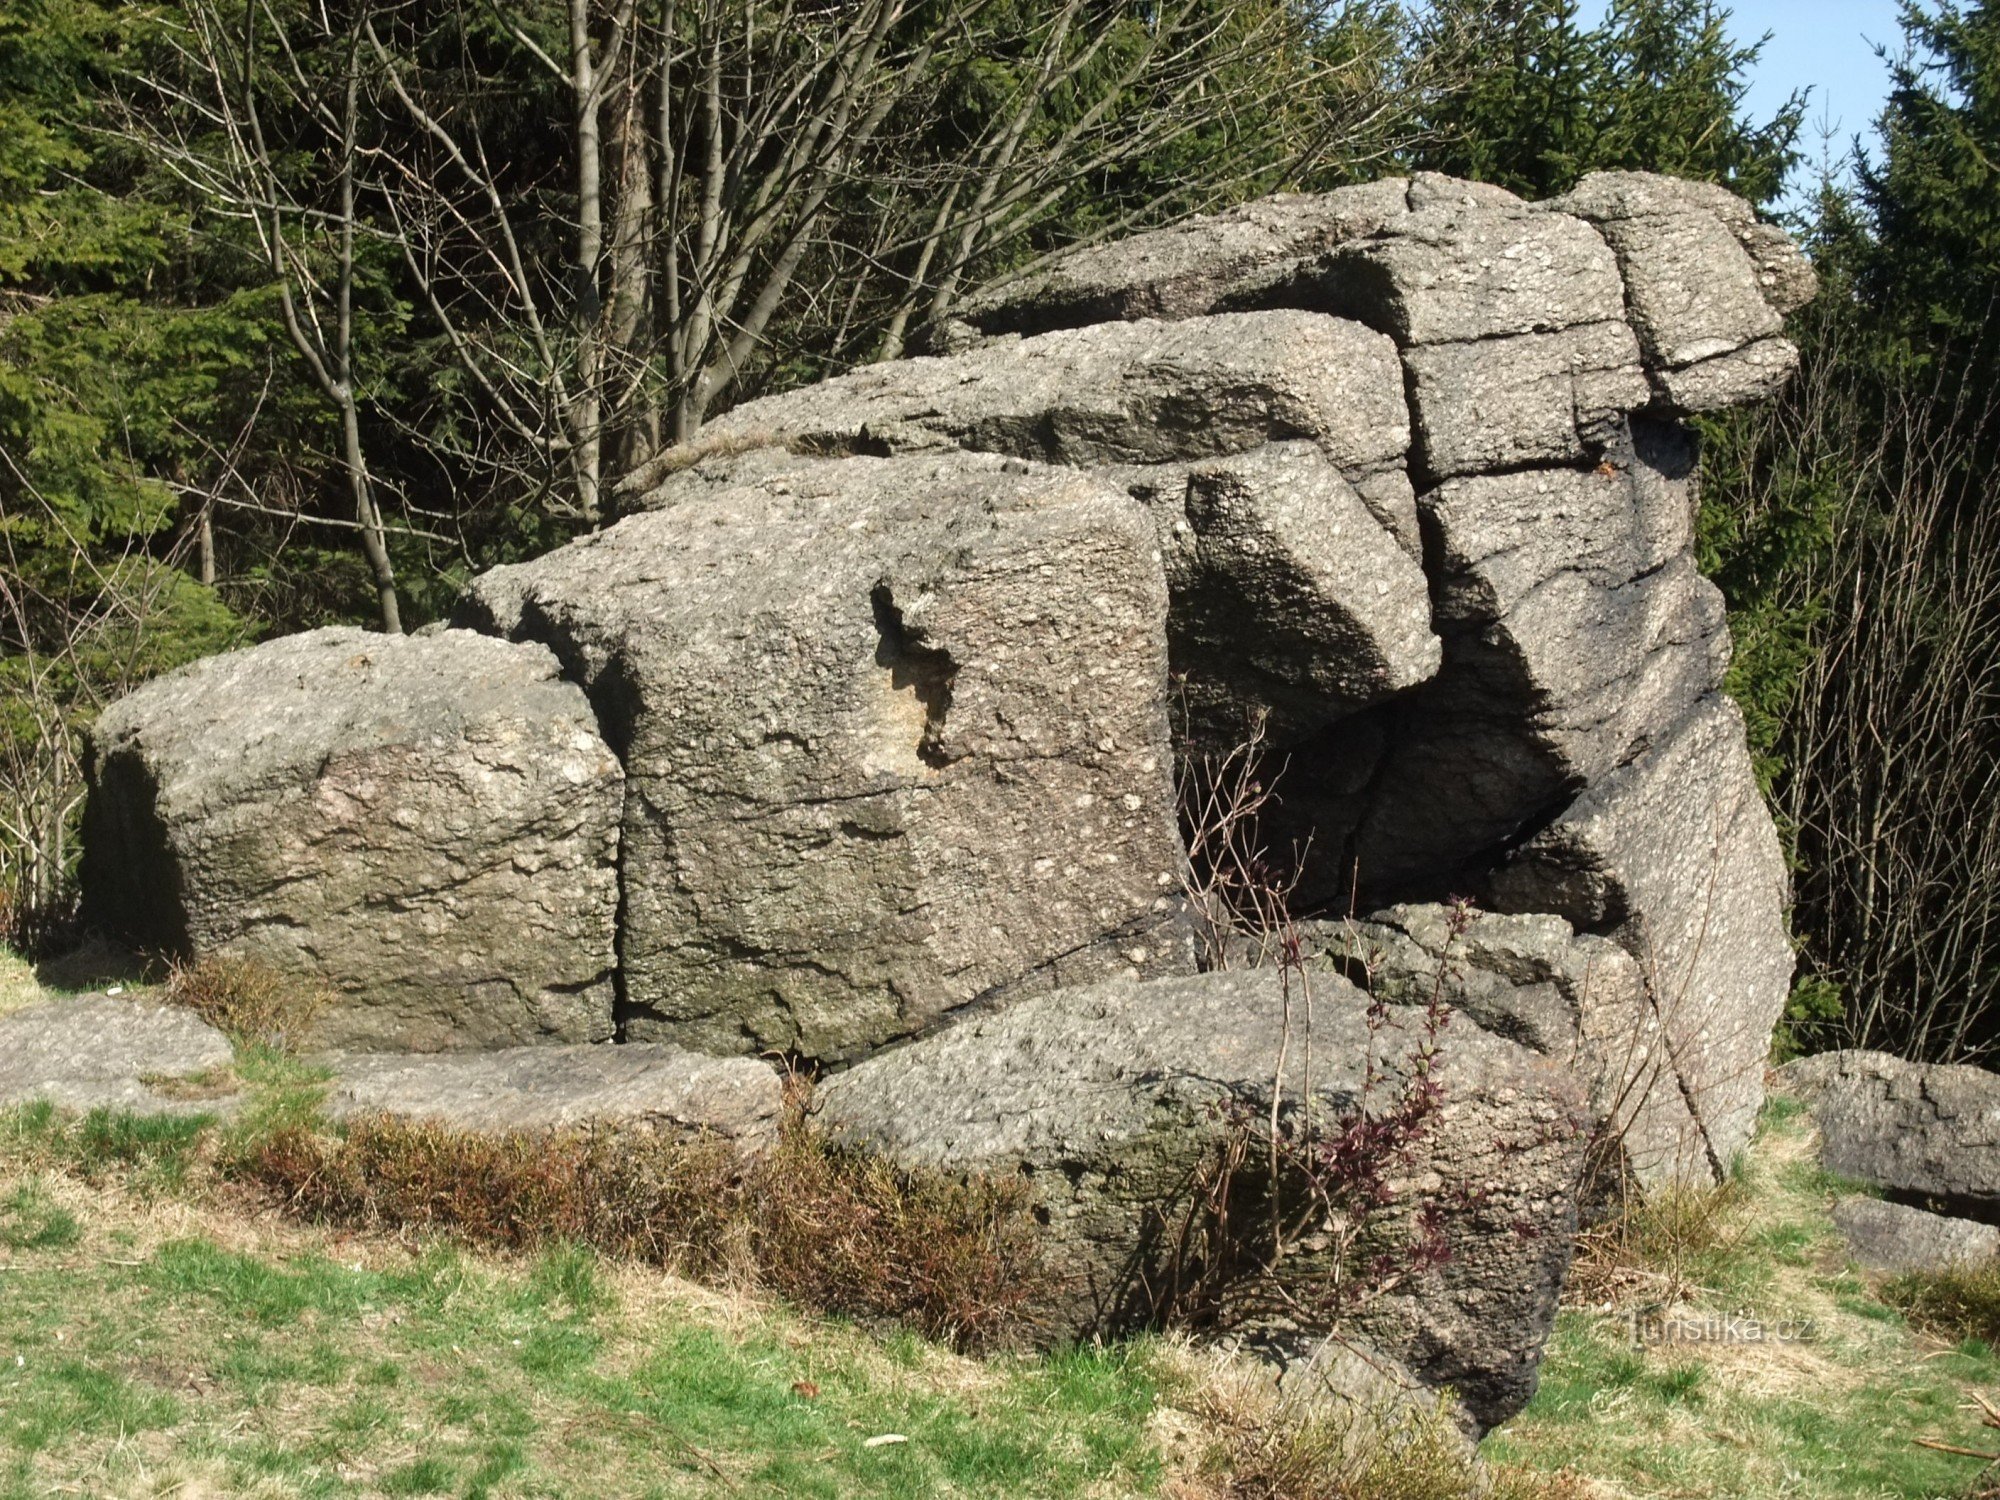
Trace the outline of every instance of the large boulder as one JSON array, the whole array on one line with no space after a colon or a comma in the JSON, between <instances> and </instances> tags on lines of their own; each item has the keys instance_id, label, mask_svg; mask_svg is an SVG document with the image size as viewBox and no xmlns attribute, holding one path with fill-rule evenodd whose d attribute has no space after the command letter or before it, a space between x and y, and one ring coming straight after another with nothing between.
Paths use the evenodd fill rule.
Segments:
<instances>
[{"instance_id":1,"label":"large boulder","mask_svg":"<svg viewBox=\"0 0 2000 1500\"><path fill-rule=\"evenodd\" d=\"M956 356L884 364L740 407L711 423L690 455L673 454L626 485L628 506L655 511L785 465L772 449L812 454L925 452L955 447L1092 469L1146 502L1157 528L1170 591L1170 657L1175 677L1187 681L1187 721L1200 737L1233 745L1261 715L1298 734L1428 679L1438 667L1413 494L1403 465L1410 434L1396 350L1389 340L1354 323L1309 312L1283 310L1165 322L1113 323L995 344Z\"/></svg>"},{"instance_id":2,"label":"large boulder","mask_svg":"<svg viewBox=\"0 0 2000 1500\"><path fill-rule=\"evenodd\" d=\"M2000 1223L2000 1075L1969 1064L1917 1064L1877 1051L1848 1050L1820 1054L1790 1063L1783 1069L1784 1082L1804 1099L1819 1130L1826 1170L1914 1202L1990 1223Z\"/></svg>"},{"instance_id":3,"label":"large boulder","mask_svg":"<svg viewBox=\"0 0 2000 1500\"><path fill-rule=\"evenodd\" d=\"M315 1035L324 1046L434 1050L600 1039L611 1035L621 772L580 689L562 679L548 650L454 631L418 638L328 627L205 660L153 681L106 709L91 733L84 883L96 921L149 950L238 956L334 992Z\"/></svg>"},{"instance_id":4,"label":"large boulder","mask_svg":"<svg viewBox=\"0 0 2000 1500\"><path fill-rule=\"evenodd\" d=\"M488 572L471 587L464 618L499 634L549 643L594 699L626 766L621 948L627 1035L721 1053L781 1049L827 1060L853 1056L981 999L1124 972L1175 973L1193 962L1179 918L1181 854L1173 791L1164 636L1166 592L1151 521L1129 495L1078 473L992 457L952 454L794 461L739 483L707 487L531 562Z\"/></svg>"},{"instance_id":5,"label":"large boulder","mask_svg":"<svg viewBox=\"0 0 2000 1500\"><path fill-rule=\"evenodd\" d=\"M1320 1264L1323 1275L1365 1273L1376 1290L1353 1304L1351 1324L1435 1385L1450 1385L1483 1424L1497 1422L1527 1402L1568 1259L1588 1117L1582 1091L1564 1068L1458 1018L1432 1033L1420 1011L1402 1005L1373 1010L1369 997L1331 972L1302 979L1266 969L1052 992L877 1056L823 1083L814 1109L833 1141L906 1167L991 1177L1019 1174L1033 1183L1054 1269L1038 1305L1051 1338L1128 1328L1151 1317L1188 1266L1176 1256L1191 1228L1199 1230L1223 1152L1270 1117L1276 1092L1287 1121L1313 1120L1317 1140L1360 1119L1397 1116L1428 1080L1442 1091L1423 1127L1382 1146L1390 1197L1366 1235L1367 1266ZM1254 1149L1240 1173L1254 1175L1262 1152Z\"/></svg>"}]
</instances>

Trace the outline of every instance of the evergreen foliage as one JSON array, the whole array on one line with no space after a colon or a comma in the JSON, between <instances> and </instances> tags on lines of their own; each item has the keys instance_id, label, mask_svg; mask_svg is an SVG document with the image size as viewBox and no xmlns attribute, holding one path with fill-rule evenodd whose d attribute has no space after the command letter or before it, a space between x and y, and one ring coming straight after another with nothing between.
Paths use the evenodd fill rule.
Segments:
<instances>
[{"instance_id":1,"label":"evergreen foliage","mask_svg":"<svg viewBox=\"0 0 2000 1500\"><path fill-rule=\"evenodd\" d=\"M1580 0L1442 0L1430 20L1431 44L1460 51L1467 59L1466 86L1441 95L1430 115L1435 141L1420 153L1423 164L1451 174L1497 183L1532 199L1563 192L1595 170L1650 170L1724 184L1756 204L1772 203L1798 157L1796 144L1807 101L1796 94L1769 121L1752 121L1743 106L1762 43L1738 44L1725 29L1726 10L1704 0L1614 0L1599 25L1582 25Z\"/></svg>"}]
</instances>

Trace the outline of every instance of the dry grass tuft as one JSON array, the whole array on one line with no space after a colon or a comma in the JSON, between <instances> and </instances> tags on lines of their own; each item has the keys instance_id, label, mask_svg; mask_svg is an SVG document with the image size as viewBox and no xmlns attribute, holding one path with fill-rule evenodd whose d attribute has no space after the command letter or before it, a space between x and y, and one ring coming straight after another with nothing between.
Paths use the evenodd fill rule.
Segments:
<instances>
[{"instance_id":1,"label":"dry grass tuft","mask_svg":"<svg viewBox=\"0 0 2000 1500\"><path fill-rule=\"evenodd\" d=\"M747 1164L721 1139L680 1140L647 1130L601 1128L482 1136L384 1117L355 1120L338 1136L298 1126L280 1131L251 1151L239 1170L306 1219L357 1226L442 1230L477 1245L528 1248L573 1242L713 1281L742 1275L810 1310L904 1322L928 1336L972 1348L1007 1344L1026 1331L1025 1310L1044 1279L1025 1186L913 1174L834 1150L794 1111L773 1151Z\"/></svg>"},{"instance_id":2,"label":"dry grass tuft","mask_svg":"<svg viewBox=\"0 0 2000 1500\"><path fill-rule=\"evenodd\" d=\"M1884 1301L1902 1310L1912 1325L1936 1336L1951 1340L1977 1339L1990 1346L2000 1347L2000 1259L1940 1271L1907 1273L1887 1281L1880 1290Z\"/></svg>"},{"instance_id":3,"label":"dry grass tuft","mask_svg":"<svg viewBox=\"0 0 2000 1500\"><path fill-rule=\"evenodd\" d=\"M757 1273L766 1283L801 1306L906 1321L929 1335L963 1348L996 1347L1029 1333L1028 1305L1045 1291L1047 1277L1028 1184L1018 1178L961 1180L944 1174L904 1172L876 1159L838 1151L795 1114L775 1150L754 1167L742 1201Z\"/></svg>"},{"instance_id":4,"label":"dry grass tuft","mask_svg":"<svg viewBox=\"0 0 2000 1500\"><path fill-rule=\"evenodd\" d=\"M1685 1301L1705 1291L1716 1267L1736 1250L1745 1232L1744 1188L1733 1178L1718 1185L1684 1185L1630 1193L1611 1216L1579 1234L1566 1295L1574 1303L1618 1303L1636 1291L1669 1303Z\"/></svg>"},{"instance_id":5,"label":"dry grass tuft","mask_svg":"<svg viewBox=\"0 0 2000 1500\"><path fill-rule=\"evenodd\" d=\"M725 1256L726 1201L737 1192L738 1165L725 1142L684 1143L652 1132L584 1128L545 1133L472 1134L429 1123L380 1116L355 1119L341 1135L293 1125L252 1148L242 1170L278 1194L285 1208L311 1220L368 1229L442 1230L478 1245L521 1250L559 1243L588 1244L614 1256L638 1258L701 1275Z\"/></svg>"},{"instance_id":6,"label":"dry grass tuft","mask_svg":"<svg viewBox=\"0 0 2000 1500\"><path fill-rule=\"evenodd\" d=\"M317 1020L334 998L323 988L276 972L251 960L212 955L172 965L165 985L168 1000L189 1009L236 1040L287 1053L304 1047Z\"/></svg>"}]
</instances>

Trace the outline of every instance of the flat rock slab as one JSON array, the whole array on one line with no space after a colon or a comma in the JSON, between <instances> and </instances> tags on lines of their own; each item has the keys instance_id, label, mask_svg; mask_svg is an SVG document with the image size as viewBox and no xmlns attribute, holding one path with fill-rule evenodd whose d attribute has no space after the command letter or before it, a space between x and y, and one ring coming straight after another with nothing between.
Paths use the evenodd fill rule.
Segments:
<instances>
[{"instance_id":1,"label":"flat rock slab","mask_svg":"<svg viewBox=\"0 0 2000 1500\"><path fill-rule=\"evenodd\" d=\"M1216 311L1226 300L1281 277L1304 261L1348 240L1374 232L1409 211L1410 183L1394 178L1316 195L1282 194L1070 254L1045 271L966 300L956 315L979 333L1033 333L1102 322L1193 317Z\"/></svg>"},{"instance_id":2,"label":"flat rock slab","mask_svg":"<svg viewBox=\"0 0 2000 1500\"><path fill-rule=\"evenodd\" d=\"M1939 1271L1979 1264L2000 1255L2000 1227L1929 1212L1895 1202L1855 1195L1838 1202L1832 1211L1832 1220L1846 1238L1854 1259L1868 1268L1892 1272Z\"/></svg>"},{"instance_id":3,"label":"flat rock slab","mask_svg":"<svg viewBox=\"0 0 2000 1500\"><path fill-rule=\"evenodd\" d=\"M848 374L737 407L703 427L706 444L786 443L806 452L887 454L955 447L1075 466L1158 463L1245 452L1269 440L1312 439L1344 471L1359 475L1401 465L1409 440L1409 423L1395 345L1359 323L1308 311L1276 310L1172 322L1148 321L1096 325L981 348L962 355L869 365ZM680 492L669 485L638 500L642 509L672 505Z\"/></svg>"},{"instance_id":4,"label":"flat rock slab","mask_svg":"<svg viewBox=\"0 0 2000 1500\"><path fill-rule=\"evenodd\" d=\"M236 1102L228 1097L199 1097L200 1091L178 1092L172 1081L194 1079L229 1066L234 1055L227 1038L186 1009L135 999L99 994L37 1002L0 1018L0 1105L14 1106L41 1101L80 1111L102 1108L151 1114L203 1114L225 1112Z\"/></svg>"},{"instance_id":5,"label":"flat rock slab","mask_svg":"<svg viewBox=\"0 0 2000 1500\"><path fill-rule=\"evenodd\" d=\"M1821 1131L1823 1160L1828 1171L1890 1192L1919 1196L1961 1213L2000 1223L2000 1075L1969 1065L1923 1065L1871 1050L1845 1050L1801 1059L1784 1067L1783 1078L1805 1101Z\"/></svg>"},{"instance_id":6,"label":"flat rock slab","mask_svg":"<svg viewBox=\"0 0 2000 1500\"><path fill-rule=\"evenodd\" d=\"M529 1046L486 1053L427 1056L352 1053L332 1060L337 1081L325 1108L334 1119L377 1113L438 1122L457 1129L480 1132L531 1131L601 1123L648 1126L691 1137L708 1133L753 1146L775 1137L782 1106L782 1084L776 1072L762 1062L746 1057L717 1058L665 1044Z\"/></svg>"}]
</instances>

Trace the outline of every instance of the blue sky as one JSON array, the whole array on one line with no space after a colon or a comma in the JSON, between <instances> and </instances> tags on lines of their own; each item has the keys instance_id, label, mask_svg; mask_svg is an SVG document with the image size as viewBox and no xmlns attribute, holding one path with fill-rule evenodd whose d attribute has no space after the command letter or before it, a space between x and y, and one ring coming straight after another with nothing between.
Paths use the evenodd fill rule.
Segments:
<instances>
[{"instance_id":1,"label":"blue sky","mask_svg":"<svg viewBox=\"0 0 2000 1500\"><path fill-rule=\"evenodd\" d=\"M1889 87L1886 66L1875 54L1875 45L1900 46L1899 6L1892 0L1735 0L1730 24L1737 37L1748 42L1767 32L1772 34L1760 61L1749 105L1760 118L1772 112L1793 89L1812 88L1807 134L1815 139L1823 122L1831 126L1836 141L1843 145L1857 134L1870 134Z\"/></svg>"},{"instance_id":2,"label":"blue sky","mask_svg":"<svg viewBox=\"0 0 2000 1500\"><path fill-rule=\"evenodd\" d=\"M1727 0L1731 30L1740 41L1752 41L1768 32L1771 36L1760 61L1747 107L1756 118L1767 118L1794 89L1812 89L1804 139L1809 165L1818 162L1821 126L1832 128L1831 148L1838 157L1857 134L1869 136L1887 92L1887 70L1873 49L1878 43L1897 48L1901 38L1896 0Z\"/></svg>"}]
</instances>

